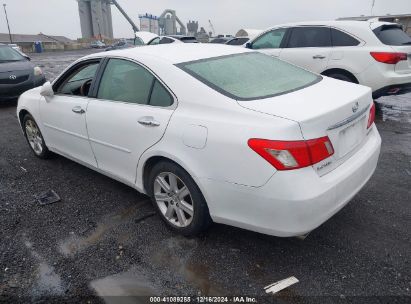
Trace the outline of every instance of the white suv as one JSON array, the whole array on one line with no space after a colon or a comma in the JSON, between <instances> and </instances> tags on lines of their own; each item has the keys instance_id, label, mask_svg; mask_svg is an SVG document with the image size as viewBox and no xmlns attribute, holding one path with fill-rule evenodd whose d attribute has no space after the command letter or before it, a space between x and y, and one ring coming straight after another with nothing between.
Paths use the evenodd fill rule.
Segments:
<instances>
[{"instance_id":1,"label":"white suv","mask_svg":"<svg viewBox=\"0 0 411 304\"><path fill-rule=\"evenodd\" d=\"M368 86L372 88L374 98L386 95L404 93L411 91L411 38L401 30L400 25L394 23L365 21L324 21L316 22L293 23L275 26L265 31L245 46L281 59L323 75Z\"/></svg>"}]
</instances>

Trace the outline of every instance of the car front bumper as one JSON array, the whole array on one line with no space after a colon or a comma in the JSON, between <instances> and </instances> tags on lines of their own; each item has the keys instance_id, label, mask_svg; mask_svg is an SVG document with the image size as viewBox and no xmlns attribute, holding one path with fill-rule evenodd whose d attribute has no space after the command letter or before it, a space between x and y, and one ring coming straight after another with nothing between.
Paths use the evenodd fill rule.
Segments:
<instances>
[{"instance_id":1,"label":"car front bumper","mask_svg":"<svg viewBox=\"0 0 411 304\"><path fill-rule=\"evenodd\" d=\"M215 222L226 224L266 234L284 237L298 236L303 235L318 227L341 209L357 194L370 178L376 169L380 151L381 139L377 129L374 125L362 147L348 160L332 171L321 177L310 167L297 170L283 171L277 171L263 187L250 187L224 182L219 182L208 179L201 179L202 188L209 206L211 216Z\"/></svg>"},{"instance_id":2,"label":"car front bumper","mask_svg":"<svg viewBox=\"0 0 411 304\"><path fill-rule=\"evenodd\" d=\"M30 76L28 80L18 84L0 84L0 102L4 102L11 101L18 99L19 96L26 91L31 89L42 85L46 82L46 78L44 76L38 77Z\"/></svg>"}]
</instances>

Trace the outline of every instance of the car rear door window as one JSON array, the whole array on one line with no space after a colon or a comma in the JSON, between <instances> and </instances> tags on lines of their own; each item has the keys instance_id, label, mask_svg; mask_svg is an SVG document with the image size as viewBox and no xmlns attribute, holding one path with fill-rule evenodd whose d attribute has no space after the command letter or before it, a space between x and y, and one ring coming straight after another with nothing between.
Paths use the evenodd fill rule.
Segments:
<instances>
[{"instance_id":1,"label":"car rear door window","mask_svg":"<svg viewBox=\"0 0 411 304\"><path fill-rule=\"evenodd\" d=\"M332 44L334 47L345 46L356 46L360 44L360 41L359 41L353 37L339 30L335 29L332 28L331 31Z\"/></svg>"},{"instance_id":2,"label":"car rear door window","mask_svg":"<svg viewBox=\"0 0 411 304\"><path fill-rule=\"evenodd\" d=\"M148 104L151 88L154 80L154 76L144 68L137 64L123 59L110 59L106 67L100 82L97 98L106 100L117 101L140 104Z\"/></svg>"},{"instance_id":3,"label":"car rear door window","mask_svg":"<svg viewBox=\"0 0 411 304\"><path fill-rule=\"evenodd\" d=\"M383 44L395 46L406 45L411 45L411 37L406 34L398 25L383 25L373 30L374 33L377 37Z\"/></svg>"},{"instance_id":4,"label":"car rear door window","mask_svg":"<svg viewBox=\"0 0 411 304\"><path fill-rule=\"evenodd\" d=\"M167 107L173 104L173 99L170 94L161 83L157 80L155 80L152 91L149 104L153 106L166 107Z\"/></svg>"},{"instance_id":5,"label":"car rear door window","mask_svg":"<svg viewBox=\"0 0 411 304\"><path fill-rule=\"evenodd\" d=\"M255 40L252 45L252 49L265 49L276 48L280 48L285 35L288 29L284 28L280 28L282 29L276 29L264 34Z\"/></svg>"},{"instance_id":6,"label":"car rear door window","mask_svg":"<svg viewBox=\"0 0 411 304\"><path fill-rule=\"evenodd\" d=\"M305 26L303 27L296 27L292 29L289 40L287 46L289 48L317 47L331 47L331 35L329 27L311 27Z\"/></svg>"}]
</instances>

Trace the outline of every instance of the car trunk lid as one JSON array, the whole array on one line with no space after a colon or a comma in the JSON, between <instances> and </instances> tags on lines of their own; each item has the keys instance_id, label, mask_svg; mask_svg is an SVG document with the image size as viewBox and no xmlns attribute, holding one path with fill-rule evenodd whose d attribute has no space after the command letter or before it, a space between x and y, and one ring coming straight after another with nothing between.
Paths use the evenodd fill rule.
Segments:
<instances>
[{"instance_id":1,"label":"car trunk lid","mask_svg":"<svg viewBox=\"0 0 411 304\"><path fill-rule=\"evenodd\" d=\"M321 175L335 168L337 163L342 163L353 154L356 150L365 140L367 133L367 126L370 106L372 101L370 89L366 87L325 77L318 83L307 88L290 93L266 99L250 101L238 101L240 105L248 109L292 120L299 123L303 137L307 140L328 136L334 148L334 153L330 159L327 159L315 165L317 172Z\"/></svg>"}]
</instances>

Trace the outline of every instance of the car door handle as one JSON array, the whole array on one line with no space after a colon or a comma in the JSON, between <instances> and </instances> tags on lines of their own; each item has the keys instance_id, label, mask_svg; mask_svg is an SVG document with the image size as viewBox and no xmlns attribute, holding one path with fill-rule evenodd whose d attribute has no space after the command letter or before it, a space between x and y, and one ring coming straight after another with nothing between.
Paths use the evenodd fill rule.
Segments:
<instances>
[{"instance_id":1,"label":"car door handle","mask_svg":"<svg viewBox=\"0 0 411 304\"><path fill-rule=\"evenodd\" d=\"M72 112L76 113L77 114L84 114L85 112L85 110L80 107L82 106L76 106L72 108Z\"/></svg>"},{"instance_id":2,"label":"car door handle","mask_svg":"<svg viewBox=\"0 0 411 304\"><path fill-rule=\"evenodd\" d=\"M316 55L312 57L314 58L312 59L323 59L327 57L323 55Z\"/></svg>"},{"instance_id":3,"label":"car door handle","mask_svg":"<svg viewBox=\"0 0 411 304\"><path fill-rule=\"evenodd\" d=\"M145 126L150 126L155 127L160 126L160 122L159 122L154 119L154 117L148 116L147 117L143 117L138 120L138 123Z\"/></svg>"}]
</instances>

